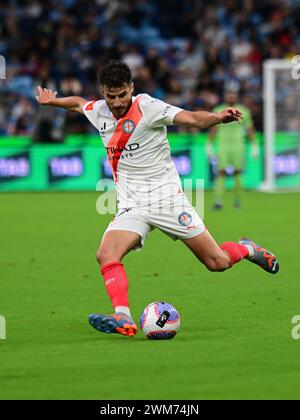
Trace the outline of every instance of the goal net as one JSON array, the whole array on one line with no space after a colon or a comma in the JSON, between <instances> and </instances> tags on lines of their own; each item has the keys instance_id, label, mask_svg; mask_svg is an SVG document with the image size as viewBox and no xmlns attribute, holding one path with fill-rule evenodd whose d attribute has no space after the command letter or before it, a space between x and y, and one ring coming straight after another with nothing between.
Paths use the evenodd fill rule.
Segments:
<instances>
[{"instance_id":1,"label":"goal net","mask_svg":"<svg viewBox=\"0 0 300 420\"><path fill-rule=\"evenodd\" d=\"M264 63L264 121L265 165L265 178L260 190L271 192L286 189L300 189L300 55L290 60L266 60Z\"/></svg>"}]
</instances>

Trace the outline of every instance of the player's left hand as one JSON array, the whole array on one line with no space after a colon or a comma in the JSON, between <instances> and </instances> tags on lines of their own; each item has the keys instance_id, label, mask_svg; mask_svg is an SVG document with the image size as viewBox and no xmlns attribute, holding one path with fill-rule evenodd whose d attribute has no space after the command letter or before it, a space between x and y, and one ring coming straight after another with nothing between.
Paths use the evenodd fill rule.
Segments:
<instances>
[{"instance_id":1,"label":"player's left hand","mask_svg":"<svg viewBox=\"0 0 300 420\"><path fill-rule=\"evenodd\" d=\"M243 114L236 108L227 108L222 111L218 113L220 117L221 123L228 123L236 121L236 122L240 123L243 117Z\"/></svg>"},{"instance_id":2,"label":"player's left hand","mask_svg":"<svg viewBox=\"0 0 300 420\"><path fill-rule=\"evenodd\" d=\"M205 146L205 148L206 154L209 159L213 159L214 157L214 153L213 149L212 144L211 142L207 142Z\"/></svg>"},{"instance_id":3,"label":"player's left hand","mask_svg":"<svg viewBox=\"0 0 300 420\"><path fill-rule=\"evenodd\" d=\"M252 158L255 159L257 159L259 157L259 153L260 153L258 144L255 142L251 144L251 153L250 153Z\"/></svg>"},{"instance_id":4,"label":"player's left hand","mask_svg":"<svg viewBox=\"0 0 300 420\"><path fill-rule=\"evenodd\" d=\"M43 88L40 86L38 86L37 89L38 95L36 96L36 100L42 105L50 105L52 101L56 99L57 92L55 90L55 92L50 89Z\"/></svg>"}]
</instances>

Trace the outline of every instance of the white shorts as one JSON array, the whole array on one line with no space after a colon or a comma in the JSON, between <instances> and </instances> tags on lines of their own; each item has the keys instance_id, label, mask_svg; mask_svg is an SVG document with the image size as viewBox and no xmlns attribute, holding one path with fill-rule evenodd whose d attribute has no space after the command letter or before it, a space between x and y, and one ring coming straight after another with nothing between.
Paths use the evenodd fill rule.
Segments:
<instances>
[{"instance_id":1,"label":"white shorts","mask_svg":"<svg viewBox=\"0 0 300 420\"><path fill-rule=\"evenodd\" d=\"M157 228L168 235L174 240L181 239L188 239L198 235L205 231L205 226L203 222L184 194L172 198L174 201L172 205L168 202L164 205L153 209L138 207L124 209L120 209L106 230L104 234L109 231L116 230L123 230L138 233L141 238L141 243L134 249L139 250L143 247L146 237L153 229Z\"/></svg>"}]
</instances>

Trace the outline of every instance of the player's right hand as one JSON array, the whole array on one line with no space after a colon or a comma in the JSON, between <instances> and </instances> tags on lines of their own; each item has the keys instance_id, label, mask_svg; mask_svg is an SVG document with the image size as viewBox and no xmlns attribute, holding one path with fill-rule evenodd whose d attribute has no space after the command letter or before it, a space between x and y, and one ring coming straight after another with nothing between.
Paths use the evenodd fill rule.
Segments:
<instances>
[{"instance_id":1,"label":"player's right hand","mask_svg":"<svg viewBox=\"0 0 300 420\"><path fill-rule=\"evenodd\" d=\"M56 98L57 92L54 92L50 89L43 88L39 86L37 88L38 94L36 97L36 99L40 104L45 105L50 105L55 98Z\"/></svg>"}]
</instances>

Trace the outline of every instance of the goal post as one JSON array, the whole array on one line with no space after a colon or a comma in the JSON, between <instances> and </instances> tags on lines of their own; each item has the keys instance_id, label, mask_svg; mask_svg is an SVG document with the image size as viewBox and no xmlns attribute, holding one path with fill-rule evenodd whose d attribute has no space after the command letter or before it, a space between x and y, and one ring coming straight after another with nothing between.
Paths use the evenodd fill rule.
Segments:
<instances>
[{"instance_id":1,"label":"goal post","mask_svg":"<svg viewBox=\"0 0 300 420\"><path fill-rule=\"evenodd\" d=\"M278 59L265 60L264 64L263 75L264 129L265 174L264 181L260 189L263 191L269 192L287 189L293 189L300 190L300 56L296 56L292 60Z\"/></svg>"}]
</instances>

